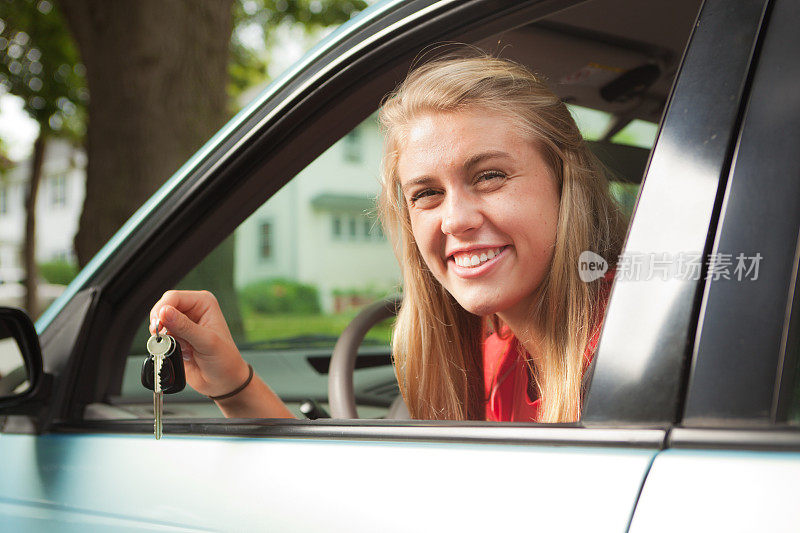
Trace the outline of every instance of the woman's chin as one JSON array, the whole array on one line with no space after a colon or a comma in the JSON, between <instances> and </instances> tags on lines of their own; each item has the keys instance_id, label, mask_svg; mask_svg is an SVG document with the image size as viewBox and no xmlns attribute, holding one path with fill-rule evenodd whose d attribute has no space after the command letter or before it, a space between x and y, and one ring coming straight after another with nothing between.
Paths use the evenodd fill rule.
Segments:
<instances>
[{"instance_id":1,"label":"woman's chin","mask_svg":"<svg viewBox=\"0 0 800 533\"><path fill-rule=\"evenodd\" d=\"M507 315L510 320L517 316L528 316L530 312L532 303L530 299L522 298L488 298L484 297L464 297L460 298L456 297L456 301L469 313L480 316L488 316L497 314L505 320Z\"/></svg>"},{"instance_id":2,"label":"woman's chin","mask_svg":"<svg viewBox=\"0 0 800 533\"><path fill-rule=\"evenodd\" d=\"M463 301L456 299L463 309L464 308L469 313L480 316L488 316L499 312L499 307L496 303L492 302L481 301L465 300Z\"/></svg>"}]
</instances>

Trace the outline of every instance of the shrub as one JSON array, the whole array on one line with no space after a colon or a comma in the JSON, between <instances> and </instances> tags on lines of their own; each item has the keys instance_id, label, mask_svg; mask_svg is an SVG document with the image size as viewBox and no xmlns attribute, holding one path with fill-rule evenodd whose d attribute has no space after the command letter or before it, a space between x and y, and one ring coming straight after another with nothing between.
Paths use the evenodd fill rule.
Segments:
<instances>
[{"instance_id":1,"label":"shrub","mask_svg":"<svg viewBox=\"0 0 800 533\"><path fill-rule=\"evenodd\" d=\"M282 278L275 278L256 282L246 285L239 293L240 301L255 312L266 314L289 313L298 314L311 314L321 312L317 288L313 286Z\"/></svg>"},{"instance_id":2,"label":"shrub","mask_svg":"<svg viewBox=\"0 0 800 533\"><path fill-rule=\"evenodd\" d=\"M44 263L38 265L39 274L47 283L59 285L67 285L77 276L78 270L77 266L71 262L63 261L52 261Z\"/></svg>"}]
</instances>

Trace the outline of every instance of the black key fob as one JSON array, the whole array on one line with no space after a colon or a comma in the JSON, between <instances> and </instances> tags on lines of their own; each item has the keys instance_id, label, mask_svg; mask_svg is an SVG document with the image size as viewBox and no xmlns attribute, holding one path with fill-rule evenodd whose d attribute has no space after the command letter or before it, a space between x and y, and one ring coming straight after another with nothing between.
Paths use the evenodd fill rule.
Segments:
<instances>
[{"instance_id":1,"label":"black key fob","mask_svg":"<svg viewBox=\"0 0 800 533\"><path fill-rule=\"evenodd\" d=\"M162 364L161 373L161 388L163 393L168 394L172 394L182 391L186 385L186 381L182 355L180 344L170 336L166 335L161 335L162 342L170 342L171 344L166 351ZM144 387L150 390L154 390L154 370L155 366L154 361L155 356L151 353L143 362L141 374L141 381ZM148 351L150 351L151 343L149 340L148 345Z\"/></svg>"}]
</instances>

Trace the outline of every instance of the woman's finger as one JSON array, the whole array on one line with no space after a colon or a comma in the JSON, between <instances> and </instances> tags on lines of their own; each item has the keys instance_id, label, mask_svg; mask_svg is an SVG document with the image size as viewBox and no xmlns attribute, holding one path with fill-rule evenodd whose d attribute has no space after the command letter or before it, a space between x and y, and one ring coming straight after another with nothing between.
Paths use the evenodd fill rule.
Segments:
<instances>
[{"instance_id":1,"label":"woman's finger","mask_svg":"<svg viewBox=\"0 0 800 533\"><path fill-rule=\"evenodd\" d=\"M202 352L207 350L212 340L210 337L212 334L208 329L198 325L177 309L170 305L164 305L158 312L158 316L161 320L162 325L174 336L184 340L197 350Z\"/></svg>"}]
</instances>

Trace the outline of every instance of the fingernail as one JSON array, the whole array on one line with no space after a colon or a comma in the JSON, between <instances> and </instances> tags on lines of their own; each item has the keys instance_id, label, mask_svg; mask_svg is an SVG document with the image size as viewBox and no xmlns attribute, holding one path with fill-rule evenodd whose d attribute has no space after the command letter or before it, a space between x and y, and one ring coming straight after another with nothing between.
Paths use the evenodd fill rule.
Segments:
<instances>
[{"instance_id":1,"label":"fingernail","mask_svg":"<svg viewBox=\"0 0 800 533\"><path fill-rule=\"evenodd\" d=\"M165 306L163 309L163 317L165 322L169 323L173 322L176 317L175 310L173 307L169 306Z\"/></svg>"},{"instance_id":2,"label":"fingernail","mask_svg":"<svg viewBox=\"0 0 800 533\"><path fill-rule=\"evenodd\" d=\"M182 357L184 361L190 361L192 357L186 354L182 354Z\"/></svg>"}]
</instances>

